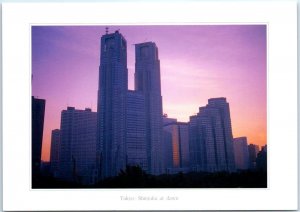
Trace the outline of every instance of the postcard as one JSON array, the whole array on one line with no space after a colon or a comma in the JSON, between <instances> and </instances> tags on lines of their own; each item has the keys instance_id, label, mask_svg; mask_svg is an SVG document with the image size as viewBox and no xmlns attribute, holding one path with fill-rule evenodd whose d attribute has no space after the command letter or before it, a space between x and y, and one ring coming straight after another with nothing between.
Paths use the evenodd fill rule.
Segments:
<instances>
[{"instance_id":1,"label":"postcard","mask_svg":"<svg viewBox=\"0 0 300 212\"><path fill-rule=\"evenodd\" d=\"M228 2L214 3L205 2L173 3L128 2L112 3L85 3L3 4L3 180L4 210L205 210L291 210L297 208L297 42L296 2ZM281 202L282 192L291 197ZM10 18L18 13L18 17Z\"/></svg>"}]
</instances>

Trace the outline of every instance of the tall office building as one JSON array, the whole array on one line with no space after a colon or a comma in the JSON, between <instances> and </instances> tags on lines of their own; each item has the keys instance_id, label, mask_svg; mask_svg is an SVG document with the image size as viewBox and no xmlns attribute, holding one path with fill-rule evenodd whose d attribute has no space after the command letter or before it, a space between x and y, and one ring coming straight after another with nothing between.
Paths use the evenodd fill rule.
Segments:
<instances>
[{"instance_id":1,"label":"tall office building","mask_svg":"<svg viewBox=\"0 0 300 212\"><path fill-rule=\"evenodd\" d=\"M34 177L39 174L40 170L41 158L42 145L43 133L44 124L45 108L45 104L47 102L43 99L39 99L32 96L32 125L32 156L31 154L32 160L32 176Z\"/></svg>"},{"instance_id":2,"label":"tall office building","mask_svg":"<svg viewBox=\"0 0 300 212\"><path fill-rule=\"evenodd\" d=\"M104 178L117 175L120 171L125 168L126 164L126 108L128 83L127 54L126 52L127 46L125 38L117 31L114 33L106 34L101 37L101 51L99 73L98 105L97 109L98 113L97 146L97 165L99 168L99 174L101 178Z\"/></svg>"},{"instance_id":3,"label":"tall office building","mask_svg":"<svg viewBox=\"0 0 300 212\"><path fill-rule=\"evenodd\" d=\"M163 156L162 159L164 164L164 168L163 173L167 173L169 169L173 168L173 150L172 135L169 131L164 129L163 132L163 143L161 147L163 152Z\"/></svg>"},{"instance_id":4,"label":"tall office building","mask_svg":"<svg viewBox=\"0 0 300 212\"><path fill-rule=\"evenodd\" d=\"M59 167L59 177L66 180L73 181L84 184L90 184L95 183L96 155L96 135L97 117L97 113L90 110L92 109L77 110L73 107L68 107L67 110L63 110L61 114L60 140Z\"/></svg>"},{"instance_id":5,"label":"tall office building","mask_svg":"<svg viewBox=\"0 0 300 212\"><path fill-rule=\"evenodd\" d=\"M163 127L164 135L163 133L164 137L162 148L163 148L164 164L165 169L167 173L175 173L183 170L184 169L188 169L189 165L189 138L188 125L187 123L179 122L167 122L167 124L164 124L164 129ZM165 123L169 120L164 119Z\"/></svg>"},{"instance_id":6,"label":"tall office building","mask_svg":"<svg viewBox=\"0 0 300 212\"><path fill-rule=\"evenodd\" d=\"M226 100L226 98L212 98L208 100L208 106L212 108L216 108L219 112L221 117L221 125L223 129L224 141L225 149L225 153L227 168L228 171L235 171L235 162L233 148L233 139L231 121L229 104Z\"/></svg>"},{"instance_id":7,"label":"tall office building","mask_svg":"<svg viewBox=\"0 0 300 212\"><path fill-rule=\"evenodd\" d=\"M220 119L220 115L216 109L205 107L201 107L199 112L197 116L190 117L190 130L191 144L190 149L192 154L199 154L190 157L197 160L192 162L191 164L194 171L206 171L210 172L221 171L227 171L226 164L225 153L223 131Z\"/></svg>"},{"instance_id":8,"label":"tall office building","mask_svg":"<svg viewBox=\"0 0 300 212\"><path fill-rule=\"evenodd\" d=\"M184 122L178 122L178 127L180 142L180 164L181 168L185 168L189 167L190 156L189 147L189 124Z\"/></svg>"},{"instance_id":9,"label":"tall office building","mask_svg":"<svg viewBox=\"0 0 300 212\"><path fill-rule=\"evenodd\" d=\"M267 144L261 147L261 151L267 152Z\"/></svg>"},{"instance_id":10,"label":"tall office building","mask_svg":"<svg viewBox=\"0 0 300 212\"><path fill-rule=\"evenodd\" d=\"M191 171L202 171L202 166L203 162L204 154L202 154L202 150L201 147L205 145L200 145L200 141L198 138L198 119L197 115L194 115L189 117L189 140L190 160L190 165Z\"/></svg>"},{"instance_id":11,"label":"tall office building","mask_svg":"<svg viewBox=\"0 0 300 212\"><path fill-rule=\"evenodd\" d=\"M249 159L249 168L251 169L255 169L256 167L256 161L257 155L259 151L259 146L254 144L250 144L248 145Z\"/></svg>"},{"instance_id":12,"label":"tall office building","mask_svg":"<svg viewBox=\"0 0 300 212\"><path fill-rule=\"evenodd\" d=\"M245 137L237 137L239 138L234 138L233 141L234 152L236 168L242 170L250 169L249 168L249 154L248 149L247 138Z\"/></svg>"},{"instance_id":13,"label":"tall office building","mask_svg":"<svg viewBox=\"0 0 300 212\"><path fill-rule=\"evenodd\" d=\"M51 172L54 177L56 177L58 176L59 160L60 140L60 130L58 129L54 129L56 130L52 130L51 137L51 143L50 160Z\"/></svg>"},{"instance_id":14,"label":"tall office building","mask_svg":"<svg viewBox=\"0 0 300 212\"><path fill-rule=\"evenodd\" d=\"M225 98L214 98L208 100L208 104L204 107L200 107L199 114L190 117L190 129L189 127L190 139L191 167L193 171L206 171L211 172L222 171L226 171L230 172L235 171L235 165L233 147L232 140L233 142L232 133L229 106Z\"/></svg>"},{"instance_id":15,"label":"tall office building","mask_svg":"<svg viewBox=\"0 0 300 212\"><path fill-rule=\"evenodd\" d=\"M99 74L98 107L97 152L97 165L99 168L99 176L103 179L108 177L115 176L127 165L139 165L150 174L159 174L163 171L162 152L162 103L160 79L160 66L158 56L158 51L155 43L151 42L143 43L135 45L136 56L135 73L135 91L128 91L128 78L126 44L126 39L117 31L114 33L106 34L101 37L101 52Z\"/></svg>"},{"instance_id":16,"label":"tall office building","mask_svg":"<svg viewBox=\"0 0 300 212\"><path fill-rule=\"evenodd\" d=\"M161 93L160 70L160 62L158 56L158 50L155 43L151 42L135 44L135 90L142 92L145 97L146 123L146 130L147 148L148 156L147 154L148 166L151 174L156 175L162 173L163 169L162 152L161 146L163 137L162 124L162 98Z\"/></svg>"},{"instance_id":17,"label":"tall office building","mask_svg":"<svg viewBox=\"0 0 300 212\"><path fill-rule=\"evenodd\" d=\"M137 91L130 91L129 89L127 96L127 129L126 133L127 133L126 141L127 165L137 166L136 165L141 167L144 171L148 172L147 152L146 131L146 124L145 101L145 97L141 92Z\"/></svg>"},{"instance_id":18,"label":"tall office building","mask_svg":"<svg viewBox=\"0 0 300 212\"><path fill-rule=\"evenodd\" d=\"M256 169L259 170L263 171L267 171L267 145L263 146L262 146L260 151L258 152L256 160Z\"/></svg>"},{"instance_id":19,"label":"tall office building","mask_svg":"<svg viewBox=\"0 0 300 212\"><path fill-rule=\"evenodd\" d=\"M173 167L173 154L172 137L172 133L165 129L165 126L172 124L176 124L177 120L178 119L172 118L168 118L168 116L169 115L165 114L163 116L163 127L164 125L163 134L163 143L161 146L163 154L162 158L164 165L163 164L164 168L163 173L167 173L169 169Z\"/></svg>"}]
</instances>

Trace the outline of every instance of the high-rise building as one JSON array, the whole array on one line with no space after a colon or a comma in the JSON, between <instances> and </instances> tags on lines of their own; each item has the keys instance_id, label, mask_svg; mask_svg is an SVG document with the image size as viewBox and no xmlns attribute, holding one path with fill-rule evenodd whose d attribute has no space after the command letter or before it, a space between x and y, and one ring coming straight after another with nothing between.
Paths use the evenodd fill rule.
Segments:
<instances>
[{"instance_id":1,"label":"high-rise building","mask_svg":"<svg viewBox=\"0 0 300 212\"><path fill-rule=\"evenodd\" d=\"M68 107L67 110L63 110L61 114L60 140L59 163L59 177L66 180L73 181L83 184L90 184L95 183L96 156L96 135L97 117L97 113L90 110L92 109L77 110L73 107Z\"/></svg>"},{"instance_id":2,"label":"high-rise building","mask_svg":"<svg viewBox=\"0 0 300 212\"><path fill-rule=\"evenodd\" d=\"M200 145L200 143L198 137L198 120L197 115L192 115L194 116L190 116L189 121L189 139L190 159L190 165L191 171L201 171L204 158L204 154L203 156L201 147L205 145Z\"/></svg>"},{"instance_id":3,"label":"high-rise building","mask_svg":"<svg viewBox=\"0 0 300 212\"><path fill-rule=\"evenodd\" d=\"M163 169L162 154L162 103L160 77L160 65L158 57L158 51L155 43L151 42L143 43L135 45L136 56L135 71L135 91L128 91L128 79L126 41L124 37L117 31L114 33L106 34L101 37L101 52L99 74L98 105L97 154L97 165L99 168L99 176L103 179L108 177L115 176L127 165L139 165L150 174L161 174Z\"/></svg>"},{"instance_id":4,"label":"high-rise building","mask_svg":"<svg viewBox=\"0 0 300 212\"><path fill-rule=\"evenodd\" d=\"M232 139L233 141L229 105L226 101L226 98L214 98L208 100L208 104L204 107L200 107L199 114L190 117L190 126L189 130L190 136L190 155L191 153L190 165L193 171L206 171L211 172L222 171L226 171L230 172L235 171L235 165Z\"/></svg>"},{"instance_id":5,"label":"high-rise building","mask_svg":"<svg viewBox=\"0 0 300 212\"><path fill-rule=\"evenodd\" d=\"M212 108L216 108L219 112L221 116L221 125L223 129L224 141L225 149L225 153L227 168L228 171L235 171L235 162L233 149L233 145L232 143L233 139L231 121L229 104L226 100L226 98L222 97L224 98L212 98L208 100L208 106Z\"/></svg>"},{"instance_id":6,"label":"high-rise building","mask_svg":"<svg viewBox=\"0 0 300 212\"><path fill-rule=\"evenodd\" d=\"M250 144L248 145L249 159L249 168L251 169L255 169L256 167L256 161L257 155L259 151L259 146L254 144Z\"/></svg>"},{"instance_id":7,"label":"high-rise building","mask_svg":"<svg viewBox=\"0 0 300 212\"><path fill-rule=\"evenodd\" d=\"M32 156L31 154L32 160L32 177L34 177L39 174L40 170L41 158L42 145L43 133L44 123L45 109L45 105L46 101L43 99L39 99L32 96L32 125Z\"/></svg>"},{"instance_id":8,"label":"high-rise building","mask_svg":"<svg viewBox=\"0 0 300 212\"><path fill-rule=\"evenodd\" d=\"M172 137L172 133L170 133L170 131L165 129L165 126L172 124L176 124L177 123L177 119L173 118L168 118L167 114L164 114L163 117L163 124L164 128L163 133L163 143L161 146L163 152L162 156L163 155L162 159L164 163L164 168L163 172L166 173L169 169L173 168L173 150Z\"/></svg>"},{"instance_id":9,"label":"high-rise building","mask_svg":"<svg viewBox=\"0 0 300 212\"><path fill-rule=\"evenodd\" d=\"M145 97L141 92L137 91L128 91L127 98L127 135L126 142L127 140L126 146L127 160L126 164L134 166L137 165L141 167L144 171L148 172L147 150L146 133L146 124L145 101Z\"/></svg>"},{"instance_id":10,"label":"high-rise building","mask_svg":"<svg viewBox=\"0 0 300 212\"><path fill-rule=\"evenodd\" d=\"M101 178L104 178L117 175L122 169L125 169L126 163L126 109L128 82L127 57L127 46L125 38L117 31L114 33L106 34L101 37L101 51L99 73L98 105L97 112L98 110L97 149L97 158L99 170L99 174Z\"/></svg>"},{"instance_id":11,"label":"high-rise building","mask_svg":"<svg viewBox=\"0 0 300 212\"><path fill-rule=\"evenodd\" d=\"M266 173L267 169L267 145L263 146L262 147L258 154L257 153L256 164L256 169L261 171L265 171Z\"/></svg>"},{"instance_id":12,"label":"high-rise building","mask_svg":"<svg viewBox=\"0 0 300 212\"><path fill-rule=\"evenodd\" d=\"M60 141L60 130L58 129L54 129L56 130L52 130L51 137L51 145L50 160L51 172L54 177L56 177L58 176L59 166L59 159Z\"/></svg>"},{"instance_id":13,"label":"high-rise building","mask_svg":"<svg viewBox=\"0 0 300 212\"><path fill-rule=\"evenodd\" d=\"M163 148L164 162L165 162L164 166L167 173L176 173L176 169L177 171L181 171L184 169L188 169L189 165L189 139L188 124L183 122L165 122L168 123L164 125L164 138L162 148ZM165 119L164 117L164 121L169 121Z\"/></svg>"},{"instance_id":14,"label":"high-rise building","mask_svg":"<svg viewBox=\"0 0 300 212\"><path fill-rule=\"evenodd\" d=\"M180 142L180 164L181 168L185 168L189 167L190 156L189 147L189 127L188 123L182 122L178 122L178 127Z\"/></svg>"},{"instance_id":15,"label":"high-rise building","mask_svg":"<svg viewBox=\"0 0 300 212\"><path fill-rule=\"evenodd\" d=\"M220 119L220 115L216 109L212 108L205 107L201 107L199 112L197 116L190 117L190 131L191 143L190 150L192 154L198 154L190 157L197 160L191 162L192 170L197 171L209 171L207 172L223 171L227 170L226 164L224 142L223 132Z\"/></svg>"},{"instance_id":16,"label":"high-rise building","mask_svg":"<svg viewBox=\"0 0 300 212\"><path fill-rule=\"evenodd\" d=\"M158 56L158 50L155 43L150 42L135 44L135 90L142 92L145 97L146 123L146 133L148 158L148 166L151 174L155 174L156 175L162 173L163 169L162 150L161 146L163 137L162 124L162 98L161 93L160 70L160 62Z\"/></svg>"},{"instance_id":17,"label":"high-rise building","mask_svg":"<svg viewBox=\"0 0 300 212\"><path fill-rule=\"evenodd\" d=\"M267 145L265 145L261 147L261 151L267 152Z\"/></svg>"},{"instance_id":18,"label":"high-rise building","mask_svg":"<svg viewBox=\"0 0 300 212\"><path fill-rule=\"evenodd\" d=\"M235 163L237 169L244 170L249 169L249 155L248 148L247 139L248 138L244 137L233 138L233 145L234 149Z\"/></svg>"}]
</instances>

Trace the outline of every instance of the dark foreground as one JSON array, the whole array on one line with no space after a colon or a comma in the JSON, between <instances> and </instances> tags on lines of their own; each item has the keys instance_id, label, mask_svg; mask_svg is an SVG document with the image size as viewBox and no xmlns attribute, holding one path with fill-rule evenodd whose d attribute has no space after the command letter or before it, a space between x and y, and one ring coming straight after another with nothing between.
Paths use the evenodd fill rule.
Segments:
<instances>
[{"instance_id":1,"label":"dark foreground","mask_svg":"<svg viewBox=\"0 0 300 212\"><path fill-rule=\"evenodd\" d=\"M219 172L217 173L200 173L192 172L183 174L183 173L168 175L155 176L147 174L139 169L138 167L127 167L126 171L122 171L118 176L101 181L94 185L82 185L78 183L59 180L50 176L41 175L32 179L32 188L41 189L75 188L267 188L267 175L266 171L241 171L234 173Z\"/></svg>"}]
</instances>

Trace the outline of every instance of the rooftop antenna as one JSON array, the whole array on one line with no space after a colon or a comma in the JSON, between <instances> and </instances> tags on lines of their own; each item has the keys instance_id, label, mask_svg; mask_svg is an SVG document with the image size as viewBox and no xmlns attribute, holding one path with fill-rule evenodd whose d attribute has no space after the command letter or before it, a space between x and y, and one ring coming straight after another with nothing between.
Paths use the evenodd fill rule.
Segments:
<instances>
[{"instance_id":1,"label":"rooftop antenna","mask_svg":"<svg viewBox=\"0 0 300 212\"><path fill-rule=\"evenodd\" d=\"M107 35L108 33L108 29L110 28L106 27L105 26L105 31Z\"/></svg>"}]
</instances>

